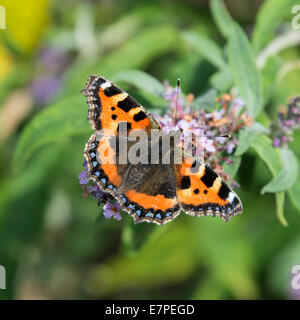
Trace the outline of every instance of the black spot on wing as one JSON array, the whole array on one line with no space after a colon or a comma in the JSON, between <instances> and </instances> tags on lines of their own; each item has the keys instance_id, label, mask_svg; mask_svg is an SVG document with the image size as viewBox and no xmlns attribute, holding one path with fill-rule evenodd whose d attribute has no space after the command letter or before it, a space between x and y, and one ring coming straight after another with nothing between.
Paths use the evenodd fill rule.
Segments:
<instances>
[{"instance_id":1,"label":"black spot on wing","mask_svg":"<svg viewBox=\"0 0 300 320\"><path fill-rule=\"evenodd\" d=\"M213 170L206 166L205 169L205 173L201 178L201 179L203 182L208 188L213 186L215 180L218 176Z\"/></svg>"},{"instance_id":2,"label":"black spot on wing","mask_svg":"<svg viewBox=\"0 0 300 320\"><path fill-rule=\"evenodd\" d=\"M118 107L122 109L123 111L128 112L132 109L138 107L139 107L139 105L134 99L129 96L127 96L123 101L119 101L118 103Z\"/></svg>"},{"instance_id":3,"label":"black spot on wing","mask_svg":"<svg viewBox=\"0 0 300 320\"><path fill-rule=\"evenodd\" d=\"M239 204L239 199L235 196L232 202L233 205L236 206Z\"/></svg>"},{"instance_id":4,"label":"black spot on wing","mask_svg":"<svg viewBox=\"0 0 300 320\"><path fill-rule=\"evenodd\" d=\"M107 82L107 80L105 79L100 77L100 78L97 79L95 84L97 84L98 86L102 86L100 85Z\"/></svg>"},{"instance_id":5,"label":"black spot on wing","mask_svg":"<svg viewBox=\"0 0 300 320\"><path fill-rule=\"evenodd\" d=\"M117 131L119 134L120 128L124 131L125 131L129 132L127 131L131 130L131 123L127 122L121 122L118 124Z\"/></svg>"},{"instance_id":6,"label":"black spot on wing","mask_svg":"<svg viewBox=\"0 0 300 320\"><path fill-rule=\"evenodd\" d=\"M145 113L142 111L140 111L140 112L134 115L134 117L133 117L136 122L143 120L147 117Z\"/></svg>"},{"instance_id":7,"label":"black spot on wing","mask_svg":"<svg viewBox=\"0 0 300 320\"><path fill-rule=\"evenodd\" d=\"M181 189L188 189L190 187L191 183L190 177L188 176L183 176L181 180Z\"/></svg>"},{"instance_id":8,"label":"black spot on wing","mask_svg":"<svg viewBox=\"0 0 300 320\"><path fill-rule=\"evenodd\" d=\"M108 86L105 90L104 88L104 94L109 97L114 96L114 95L122 93L122 90L119 88L113 85L109 87Z\"/></svg>"},{"instance_id":9,"label":"black spot on wing","mask_svg":"<svg viewBox=\"0 0 300 320\"><path fill-rule=\"evenodd\" d=\"M222 181L220 189L218 193L218 196L222 199L224 200L227 199L230 191L229 187L227 186L225 182Z\"/></svg>"}]
</instances>

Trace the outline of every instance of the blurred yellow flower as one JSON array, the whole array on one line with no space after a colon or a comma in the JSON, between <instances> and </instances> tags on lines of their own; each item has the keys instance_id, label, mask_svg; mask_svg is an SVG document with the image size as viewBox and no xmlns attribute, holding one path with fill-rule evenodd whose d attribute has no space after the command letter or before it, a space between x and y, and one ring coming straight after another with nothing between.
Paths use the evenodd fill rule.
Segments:
<instances>
[{"instance_id":1,"label":"blurred yellow flower","mask_svg":"<svg viewBox=\"0 0 300 320\"><path fill-rule=\"evenodd\" d=\"M30 53L36 46L49 21L51 1L49 0L34 0L36 1L28 0L2 0L0 3L6 10L6 30L1 30L0 36L5 37L14 48L24 53Z\"/></svg>"}]
</instances>

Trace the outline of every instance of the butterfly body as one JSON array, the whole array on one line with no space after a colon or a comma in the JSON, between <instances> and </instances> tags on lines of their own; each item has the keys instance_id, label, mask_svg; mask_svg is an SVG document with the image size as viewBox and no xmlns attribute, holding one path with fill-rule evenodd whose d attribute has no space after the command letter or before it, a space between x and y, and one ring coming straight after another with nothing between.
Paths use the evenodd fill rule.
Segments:
<instances>
[{"instance_id":1,"label":"butterfly body","mask_svg":"<svg viewBox=\"0 0 300 320\"><path fill-rule=\"evenodd\" d=\"M204 163L171 143L170 148L162 151L160 136L153 145L158 147L156 153L158 159L154 164L150 155L153 146L151 140L151 130L155 129L161 133L160 126L150 113L124 91L103 77L91 76L82 92L87 98L89 106L89 121L95 132L90 138L86 145L84 152L88 167L89 178L94 180L102 191L109 193L120 203L122 210L130 214L136 223L143 222L151 222L161 225L176 218L182 210L193 216L203 216L208 215L219 216L226 221L233 216L242 212L242 204L238 197L217 174ZM134 143L123 139L125 138L121 127L125 124L127 134L143 129L148 137L146 149L149 149L148 161L135 163L130 163L127 156L126 161L122 161L122 146L126 145L127 151ZM176 162L176 151L180 151L181 163ZM106 155L101 151L105 145ZM114 161L107 161L107 155Z\"/></svg>"}]
</instances>

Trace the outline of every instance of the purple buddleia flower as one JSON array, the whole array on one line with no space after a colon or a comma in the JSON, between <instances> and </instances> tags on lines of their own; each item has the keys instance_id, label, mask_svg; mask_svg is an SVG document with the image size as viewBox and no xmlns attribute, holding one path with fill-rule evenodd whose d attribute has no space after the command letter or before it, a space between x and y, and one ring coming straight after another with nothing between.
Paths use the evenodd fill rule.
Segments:
<instances>
[{"instance_id":1,"label":"purple buddleia flower","mask_svg":"<svg viewBox=\"0 0 300 320\"><path fill-rule=\"evenodd\" d=\"M83 165L83 167L86 169L80 173L78 177L79 177L80 183L81 185L85 185L89 183L89 179L87 177L88 169L87 165L86 160L84 160Z\"/></svg>"},{"instance_id":2,"label":"purple buddleia flower","mask_svg":"<svg viewBox=\"0 0 300 320\"><path fill-rule=\"evenodd\" d=\"M78 177L79 177L80 183L81 185L85 185L88 184L89 180L88 178L87 180L87 171L85 170L81 172Z\"/></svg>"},{"instance_id":3,"label":"purple buddleia flower","mask_svg":"<svg viewBox=\"0 0 300 320\"><path fill-rule=\"evenodd\" d=\"M220 136L218 137L216 137L216 142L220 143L218 144L222 144L226 143L226 137Z\"/></svg>"},{"instance_id":4,"label":"purple buddleia flower","mask_svg":"<svg viewBox=\"0 0 300 320\"><path fill-rule=\"evenodd\" d=\"M279 138L275 138L273 142L273 146L276 148L280 147L281 143L280 139Z\"/></svg>"},{"instance_id":5,"label":"purple buddleia flower","mask_svg":"<svg viewBox=\"0 0 300 320\"><path fill-rule=\"evenodd\" d=\"M63 71L68 65L70 63L70 59L65 51L59 48L53 47L45 47L40 51L38 56L39 62L42 66L44 68L52 72L53 73L59 73Z\"/></svg>"},{"instance_id":6,"label":"purple buddleia flower","mask_svg":"<svg viewBox=\"0 0 300 320\"><path fill-rule=\"evenodd\" d=\"M252 123L252 119L242 110L245 104L244 100L238 97L233 100L232 96L225 94L217 101L220 108L212 112L201 109L197 110L191 107L193 99L193 94L186 97L180 93L177 102L177 88L173 88L167 83L165 83L166 93L162 96L169 102L169 112L162 116L154 115L156 120L160 123L163 132L169 132L172 130L183 130L182 138L183 146L196 156L203 157L205 161L215 169L219 165L218 169L223 167L218 164L226 160L222 155L223 153L232 154L238 143L238 141L235 135L228 135L228 133L237 132L243 127ZM221 169L217 172L222 175L224 179L231 179ZM191 136L183 133L190 130L197 139L191 140ZM177 109L176 119L174 118L176 105ZM232 179L232 184L238 185Z\"/></svg>"},{"instance_id":7,"label":"purple buddleia flower","mask_svg":"<svg viewBox=\"0 0 300 320\"><path fill-rule=\"evenodd\" d=\"M290 100L290 102L287 107L279 112L278 113L276 122L271 124L271 135L273 139L273 145L275 148L282 147L286 146L288 142L294 141L292 136L294 131L300 129L300 123L299 119L300 111L300 96Z\"/></svg>"},{"instance_id":8,"label":"purple buddleia flower","mask_svg":"<svg viewBox=\"0 0 300 320\"><path fill-rule=\"evenodd\" d=\"M62 87L61 81L59 77L48 75L43 75L45 76L40 76L35 78L31 85L31 91L35 102L40 105L43 105L47 103L51 100L58 94Z\"/></svg>"},{"instance_id":9,"label":"purple buddleia flower","mask_svg":"<svg viewBox=\"0 0 300 320\"><path fill-rule=\"evenodd\" d=\"M33 78L32 82L30 86L30 90L35 103L40 106L45 105L55 98L62 89L62 76L66 68L67 68L71 61L66 51L62 49L48 46L44 48L39 52L37 56L37 60L38 70L33 70Z\"/></svg>"},{"instance_id":10,"label":"purple buddleia flower","mask_svg":"<svg viewBox=\"0 0 300 320\"><path fill-rule=\"evenodd\" d=\"M84 188L85 192L85 198L89 194L95 199L98 201L98 205L99 205L103 202L104 196L107 193L101 192L99 188L95 183L90 181L87 177L88 171L86 160L84 160L83 165L83 167L86 169L80 173L79 176L79 181L80 185Z\"/></svg>"},{"instance_id":11,"label":"purple buddleia flower","mask_svg":"<svg viewBox=\"0 0 300 320\"><path fill-rule=\"evenodd\" d=\"M88 193L92 195L95 200L99 200L98 201L99 206L101 202L102 202L104 194L102 191L100 191L99 187L96 185L89 185L87 191L88 189Z\"/></svg>"},{"instance_id":12,"label":"purple buddleia flower","mask_svg":"<svg viewBox=\"0 0 300 320\"><path fill-rule=\"evenodd\" d=\"M103 214L107 220L108 219L111 217L115 217L113 218L119 221L122 219L122 218L119 212L120 208L120 204L116 201L113 205L111 202L108 202L104 205L103 210Z\"/></svg>"},{"instance_id":13,"label":"purple buddleia flower","mask_svg":"<svg viewBox=\"0 0 300 320\"><path fill-rule=\"evenodd\" d=\"M172 117L168 114L163 115L165 116L156 115L158 114L153 114L153 116L161 125L162 129L164 133L168 133L170 131L174 128L174 121Z\"/></svg>"},{"instance_id":14,"label":"purple buddleia flower","mask_svg":"<svg viewBox=\"0 0 300 320\"><path fill-rule=\"evenodd\" d=\"M213 144L214 144L214 141L211 139L207 139L209 138L205 137L204 142L204 149L211 153L217 152L216 151L216 149Z\"/></svg>"},{"instance_id":15,"label":"purple buddleia flower","mask_svg":"<svg viewBox=\"0 0 300 320\"><path fill-rule=\"evenodd\" d=\"M243 107L245 104L245 102L242 98L238 97L234 99L233 100L233 104L239 106Z\"/></svg>"},{"instance_id":16,"label":"purple buddleia flower","mask_svg":"<svg viewBox=\"0 0 300 320\"><path fill-rule=\"evenodd\" d=\"M231 154L236 146L235 145L234 143L230 143L226 146L226 150L228 154Z\"/></svg>"}]
</instances>

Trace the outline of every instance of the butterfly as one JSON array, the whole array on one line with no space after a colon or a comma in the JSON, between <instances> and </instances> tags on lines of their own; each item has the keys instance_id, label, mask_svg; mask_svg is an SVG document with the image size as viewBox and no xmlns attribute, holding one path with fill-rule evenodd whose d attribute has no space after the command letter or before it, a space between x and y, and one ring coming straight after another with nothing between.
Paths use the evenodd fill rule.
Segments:
<instances>
[{"instance_id":1,"label":"butterfly","mask_svg":"<svg viewBox=\"0 0 300 320\"><path fill-rule=\"evenodd\" d=\"M150 222L160 225L164 224L176 218L182 211L193 216L219 216L225 221L238 214L242 213L243 209L241 201L235 192L207 165L199 159L182 150L184 155L181 163L176 163L172 160L168 165L161 162L157 164L132 163L120 163L120 150L112 145L110 135L98 135L100 131L107 130L114 135L114 139L118 142L120 138L120 126L125 124L128 134L133 130L144 130L149 136L152 129L162 130L160 125L143 106L123 90L102 76L90 76L82 92L86 96L89 107L88 116L89 121L94 131L85 147L84 154L88 168L88 178L93 180L103 192L109 193L119 202L121 209L133 217L135 223L144 222ZM104 144L108 152L114 157L115 161L103 161L104 153L99 151ZM169 153L174 153L175 146L171 146ZM160 148L160 159L164 157Z\"/></svg>"}]
</instances>

